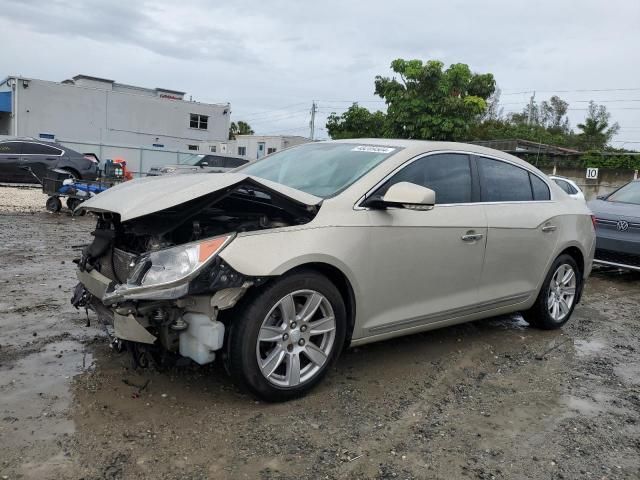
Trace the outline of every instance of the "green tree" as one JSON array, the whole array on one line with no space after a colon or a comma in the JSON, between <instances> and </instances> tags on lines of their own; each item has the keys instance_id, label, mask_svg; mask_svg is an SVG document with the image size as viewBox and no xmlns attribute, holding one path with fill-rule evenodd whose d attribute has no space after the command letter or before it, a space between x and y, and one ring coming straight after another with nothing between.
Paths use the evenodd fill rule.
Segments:
<instances>
[{"instance_id":1,"label":"green tree","mask_svg":"<svg viewBox=\"0 0 640 480\"><path fill-rule=\"evenodd\" d=\"M327 130L332 139L365 138L378 138L384 136L385 122L385 114L380 111L372 112L365 108L361 107L355 103L339 116L334 112L328 118L326 125Z\"/></svg>"},{"instance_id":2,"label":"green tree","mask_svg":"<svg viewBox=\"0 0 640 480\"><path fill-rule=\"evenodd\" d=\"M474 74L466 64L454 64L445 70L442 62L433 60L429 61L396 59L390 64L393 71L400 79L379 76L375 77L375 93L386 101L387 112L372 112L362 107L355 105L340 116L334 113L328 118L327 129L332 138L352 138L356 136L368 136L419 139L448 140L460 140L468 137L470 128L487 111L487 101L495 91L495 81L492 74Z\"/></svg>"},{"instance_id":3,"label":"green tree","mask_svg":"<svg viewBox=\"0 0 640 480\"><path fill-rule=\"evenodd\" d=\"M467 136L472 123L483 115L487 108L487 101L495 90L495 81L492 74L474 74L466 64L453 64L445 70L442 62L434 60L429 61L396 59L391 64L392 71L398 75L400 79L377 76L375 80L375 93L385 100L387 107L385 136L405 138L443 140L461 140Z\"/></svg>"},{"instance_id":4,"label":"green tree","mask_svg":"<svg viewBox=\"0 0 640 480\"><path fill-rule=\"evenodd\" d=\"M604 149L614 135L618 132L620 128L617 122L610 125L610 118L611 116L604 105L598 105L591 101L588 108L586 117L584 122L577 125L578 129L582 131L578 136L578 144L584 150L600 150Z\"/></svg>"},{"instance_id":5,"label":"green tree","mask_svg":"<svg viewBox=\"0 0 640 480\"><path fill-rule=\"evenodd\" d=\"M237 124L233 121L230 125L229 132L229 139L232 140L236 138L236 135L253 135L254 131L247 122L242 121L238 121Z\"/></svg>"}]
</instances>

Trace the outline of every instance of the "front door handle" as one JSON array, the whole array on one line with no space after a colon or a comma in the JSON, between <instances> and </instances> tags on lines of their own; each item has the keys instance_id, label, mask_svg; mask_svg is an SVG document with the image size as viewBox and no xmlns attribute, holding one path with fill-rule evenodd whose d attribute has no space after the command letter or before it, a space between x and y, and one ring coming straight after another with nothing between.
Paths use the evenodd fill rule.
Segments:
<instances>
[{"instance_id":1,"label":"front door handle","mask_svg":"<svg viewBox=\"0 0 640 480\"><path fill-rule=\"evenodd\" d=\"M484 235L481 233L476 233L475 231L471 230L466 233L466 234L462 235L461 239L466 242L471 242L482 239Z\"/></svg>"},{"instance_id":2,"label":"front door handle","mask_svg":"<svg viewBox=\"0 0 640 480\"><path fill-rule=\"evenodd\" d=\"M558 228L554 225L544 225L541 230L546 233L555 231Z\"/></svg>"}]
</instances>

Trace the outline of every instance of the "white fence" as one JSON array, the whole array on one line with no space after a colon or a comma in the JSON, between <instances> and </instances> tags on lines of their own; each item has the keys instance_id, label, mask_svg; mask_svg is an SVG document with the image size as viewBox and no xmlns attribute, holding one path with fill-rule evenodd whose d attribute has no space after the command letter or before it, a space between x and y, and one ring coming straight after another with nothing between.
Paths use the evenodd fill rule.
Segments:
<instances>
[{"instance_id":1,"label":"white fence","mask_svg":"<svg viewBox=\"0 0 640 480\"><path fill-rule=\"evenodd\" d=\"M122 158L126 160L128 169L138 176L142 176L147 173L152 166L160 166L181 163L188 157L194 153L199 152L192 152L169 150L162 148L143 147L85 142L70 141L61 139L55 139L56 142L76 151L82 153L93 153L97 155L101 162L107 159ZM14 137L4 136L0 135L0 140L10 139Z\"/></svg>"},{"instance_id":2,"label":"white fence","mask_svg":"<svg viewBox=\"0 0 640 480\"><path fill-rule=\"evenodd\" d=\"M95 153L101 161L107 159L122 158L126 160L127 164L127 169L137 174L146 174L152 166L160 166L172 164L179 164L195 152L172 151L159 148L138 147L104 144L83 143L58 140L59 143L79 152L84 153Z\"/></svg>"}]
</instances>

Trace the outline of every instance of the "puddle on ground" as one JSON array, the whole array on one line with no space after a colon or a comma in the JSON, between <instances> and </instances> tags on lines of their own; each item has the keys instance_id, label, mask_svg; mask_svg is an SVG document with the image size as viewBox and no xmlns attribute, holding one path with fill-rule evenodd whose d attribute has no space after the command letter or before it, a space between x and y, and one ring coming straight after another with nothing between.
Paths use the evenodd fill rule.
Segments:
<instances>
[{"instance_id":1,"label":"puddle on ground","mask_svg":"<svg viewBox=\"0 0 640 480\"><path fill-rule=\"evenodd\" d=\"M487 322L493 324L491 325L499 326L506 329L519 330L529 329L529 324L525 321L521 314L513 314L513 315L497 317L489 320Z\"/></svg>"},{"instance_id":2,"label":"puddle on ground","mask_svg":"<svg viewBox=\"0 0 640 480\"><path fill-rule=\"evenodd\" d=\"M569 409L573 412L579 413L583 415L592 416L602 413L605 409L601 403L590 399L584 398L580 398L575 396L569 395L563 396L563 401Z\"/></svg>"},{"instance_id":3,"label":"puddle on ground","mask_svg":"<svg viewBox=\"0 0 640 480\"><path fill-rule=\"evenodd\" d=\"M66 340L50 344L38 351L21 359L10 368L1 370L0 391L2 402L0 409L0 443L22 444L27 445L33 441L50 439L59 435L74 432L73 421L68 418L67 411L71 403L70 381L72 377L90 368L93 362L93 357L81 343L71 340Z\"/></svg>"},{"instance_id":4,"label":"puddle on ground","mask_svg":"<svg viewBox=\"0 0 640 480\"><path fill-rule=\"evenodd\" d=\"M574 342L574 346L578 355L581 356L588 356L593 355L598 353L606 347L606 343L602 341L597 339L589 340L583 340L575 339Z\"/></svg>"},{"instance_id":5,"label":"puddle on ground","mask_svg":"<svg viewBox=\"0 0 640 480\"><path fill-rule=\"evenodd\" d=\"M625 363L615 366L614 369L615 374L619 377L626 383L632 385L640 385L640 363L636 362L631 362L629 363Z\"/></svg>"}]
</instances>

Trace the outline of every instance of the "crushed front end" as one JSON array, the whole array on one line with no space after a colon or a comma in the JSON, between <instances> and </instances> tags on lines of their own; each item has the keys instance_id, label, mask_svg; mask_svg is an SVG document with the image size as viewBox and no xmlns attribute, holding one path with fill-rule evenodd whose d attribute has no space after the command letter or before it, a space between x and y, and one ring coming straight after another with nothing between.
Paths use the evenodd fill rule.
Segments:
<instances>
[{"instance_id":1,"label":"crushed front end","mask_svg":"<svg viewBox=\"0 0 640 480\"><path fill-rule=\"evenodd\" d=\"M219 319L219 311L233 308L248 290L267 281L269 277L250 277L237 272L218 255L239 234L306 223L314 217L317 209L295 202L250 181L244 181L165 209L123 221L118 209L94 211L98 218L93 241L83 249L81 257L76 259L78 281L71 301L74 306L95 312L100 322L112 329L115 346L127 345L141 365L174 354L189 358L200 364L212 362L224 344L226 325Z\"/></svg>"}]
</instances>

